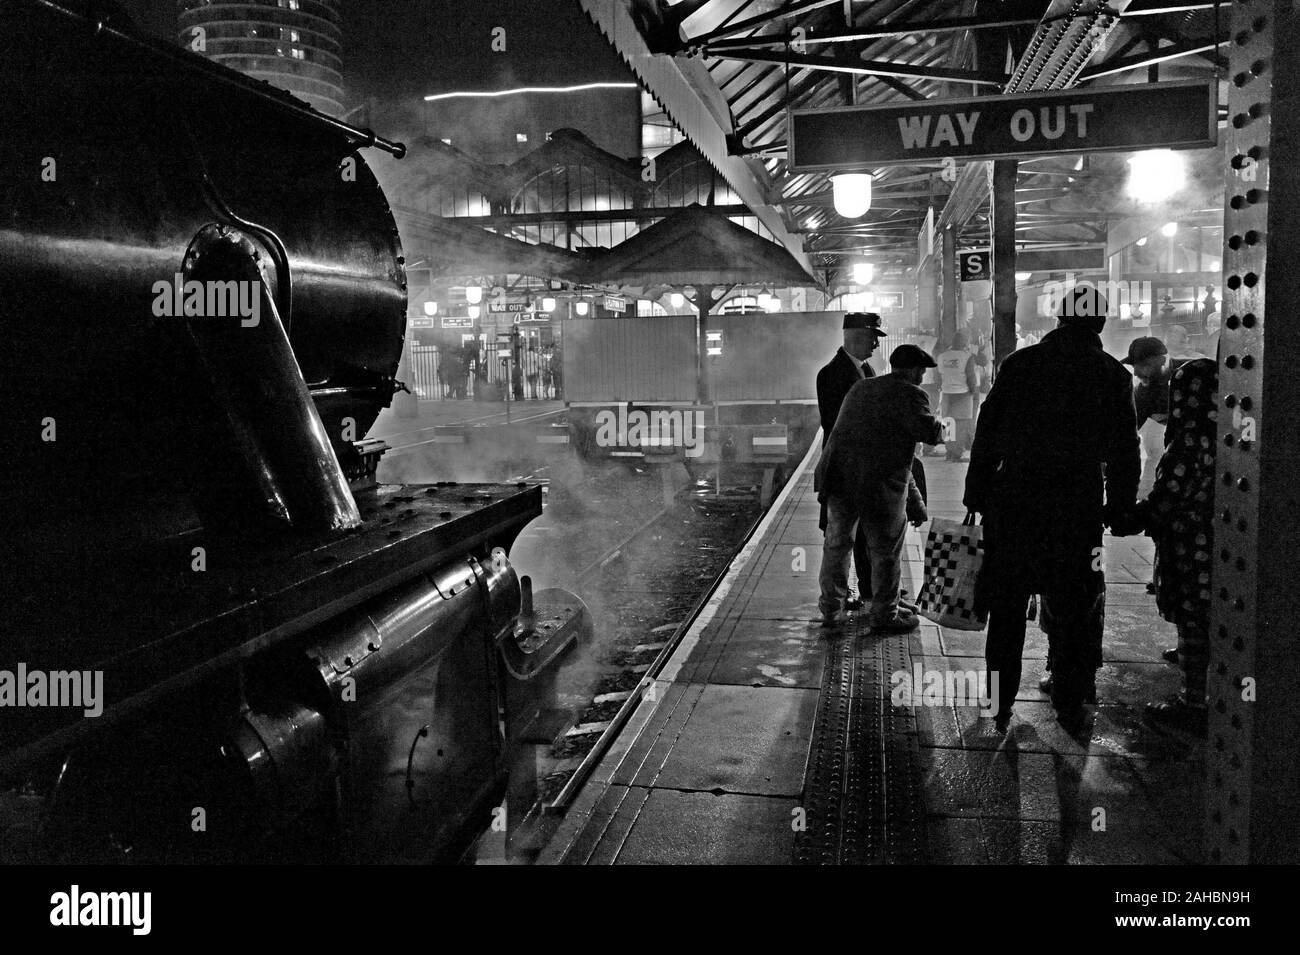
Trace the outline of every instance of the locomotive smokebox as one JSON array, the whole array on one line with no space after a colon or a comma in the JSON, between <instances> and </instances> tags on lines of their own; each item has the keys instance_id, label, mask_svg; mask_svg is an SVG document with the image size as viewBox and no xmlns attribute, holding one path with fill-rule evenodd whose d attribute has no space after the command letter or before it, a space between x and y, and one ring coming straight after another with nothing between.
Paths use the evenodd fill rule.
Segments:
<instances>
[{"instance_id":1,"label":"locomotive smokebox","mask_svg":"<svg viewBox=\"0 0 1300 955\"><path fill-rule=\"evenodd\" d=\"M0 298L7 308L0 371L8 402L2 426L11 461L0 496L4 511L28 515L62 507L159 511L214 526L266 522L315 531L350 528L359 520L342 474L356 463L354 445L390 401L405 330L406 283L397 228L383 195L358 149L379 140L315 113L288 95L182 50L132 35L83 12L89 4L20 0L0 10L0 91L6 134L0 146ZM217 232L232 245L220 250Z\"/></svg>"}]
</instances>

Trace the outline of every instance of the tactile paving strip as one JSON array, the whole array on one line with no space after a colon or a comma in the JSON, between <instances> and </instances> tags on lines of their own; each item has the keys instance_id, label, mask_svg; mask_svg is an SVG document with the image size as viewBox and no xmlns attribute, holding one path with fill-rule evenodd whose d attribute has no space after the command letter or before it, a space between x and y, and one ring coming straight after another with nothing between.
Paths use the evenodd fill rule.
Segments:
<instances>
[{"instance_id":1,"label":"tactile paving strip","mask_svg":"<svg viewBox=\"0 0 1300 955\"><path fill-rule=\"evenodd\" d=\"M928 857L916 721L910 709L890 705L890 674L899 670L911 671L912 635L879 638L870 636L862 623L856 621L841 634L828 638L827 656L802 802L807 814L806 827L796 834L795 859L798 864L849 864L924 863Z\"/></svg>"}]
</instances>

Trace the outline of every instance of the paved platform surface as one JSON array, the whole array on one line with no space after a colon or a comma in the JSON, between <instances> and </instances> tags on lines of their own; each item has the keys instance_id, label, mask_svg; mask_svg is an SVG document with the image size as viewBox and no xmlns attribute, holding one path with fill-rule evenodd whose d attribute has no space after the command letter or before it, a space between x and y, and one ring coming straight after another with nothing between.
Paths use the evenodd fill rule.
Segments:
<instances>
[{"instance_id":1,"label":"paved platform surface","mask_svg":"<svg viewBox=\"0 0 1300 955\"><path fill-rule=\"evenodd\" d=\"M616 743L579 796L538 861L569 864L715 863L786 864L797 861L926 861L936 863L1183 863L1200 861L1203 742L1145 726L1141 704L1176 691L1180 674L1158 654L1174 642L1173 628L1159 619L1144 584L1150 579L1152 546L1147 538L1106 539L1107 608L1105 658L1091 730L1073 738L1056 723L1050 703L1036 688L1047 643L1036 623L1029 623L1024 677L1010 730L1002 736L974 705L890 706L885 681L891 667L960 672L983 670L983 634L944 629L927 621L913 635L881 640L854 626L846 636L829 635L815 623L821 540L810 477L815 445ZM965 466L927 456L931 517L960 517ZM921 582L924 526L906 540L904 586L915 595ZM861 661L846 691L849 656Z\"/></svg>"}]
</instances>

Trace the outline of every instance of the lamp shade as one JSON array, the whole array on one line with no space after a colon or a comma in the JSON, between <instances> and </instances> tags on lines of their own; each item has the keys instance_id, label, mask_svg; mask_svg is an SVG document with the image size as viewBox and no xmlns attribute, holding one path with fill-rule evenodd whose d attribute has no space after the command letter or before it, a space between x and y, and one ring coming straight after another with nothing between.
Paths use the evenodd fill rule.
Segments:
<instances>
[{"instance_id":1,"label":"lamp shade","mask_svg":"<svg viewBox=\"0 0 1300 955\"><path fill-rule=\"evenodd\" d=\"M472 305L476 305L481 302L483 295L483 288L480 286L472 285L466 287L465 292L467 302Z\"/></svg>"},{"instance_id":2,"label":"lamp shade","mask_svg":"<svg viewBox=\"0 0 1300 955\"><path fill-rule=\"evenodd\" d=\"M847 218L859 218L871 208L873 175L864 173L841 173L831 177L834 208L838 214Z\"/></svg>"},{"instance_id":3,"label":"lamp shade","mask_svg":"<svg viewBox=\"0 0 1300 955\"><path fill-rule=\"evenodd\" d=\"M1130 168L1126 191L1130 197L1140 202L1156 202L1167 198L1175 192L1183 188L1186 182L1185 162L1180 155L1169 149L1156 149L1137 153L1128 160Z\"/></svg>"}]
</instances>

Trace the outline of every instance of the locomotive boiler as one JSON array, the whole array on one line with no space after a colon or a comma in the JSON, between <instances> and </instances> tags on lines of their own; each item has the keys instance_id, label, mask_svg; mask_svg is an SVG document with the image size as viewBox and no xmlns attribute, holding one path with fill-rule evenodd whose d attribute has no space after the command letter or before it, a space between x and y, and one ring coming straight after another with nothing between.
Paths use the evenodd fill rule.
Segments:
<instances>
[{"instance_id":1,"label":"locomotive boiler","mask_svg":"<svg viewBox=\"0 0 1300 955\"><path fill-rule=\"evenodd\" d=\"M0 476L0 857L6 861L421 861L457 859L475 833L527 802L529 748L554 707L553 673L563 656L592 626L580 599L558 590L533 596L506 556L519 531L542 510L539 487L483 484L385 485L374 478L383 443L364 436L401 384L395 378L406 326L407 283L397 225L362 152L404 147L314 111L288 94L139 33L108 4L91 0L0 0L0 391L4 463Z\"/></svg>"}]
</instances>

